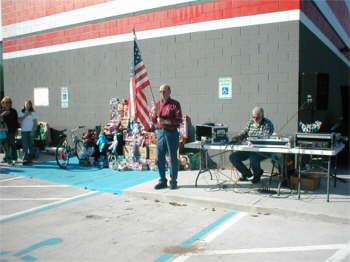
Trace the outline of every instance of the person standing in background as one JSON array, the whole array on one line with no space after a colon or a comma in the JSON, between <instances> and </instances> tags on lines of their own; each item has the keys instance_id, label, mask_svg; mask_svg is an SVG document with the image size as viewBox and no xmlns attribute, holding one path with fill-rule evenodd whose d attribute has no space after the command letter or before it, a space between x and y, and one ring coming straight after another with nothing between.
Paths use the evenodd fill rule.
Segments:
<instances>
[{"instance_id":1,"label":"person standing in background","mask_svg":"<svg viewBox=\"0 0 350 262\"><path fill-rule=\"evenodd\" d=\"M170 189L177 189L178 161L177 156L177 152L179 145L179 134L178 129L182 121L182 115L180 103L174 99L170 98L171 90L169 85L165 84L160 86L160 99L157 103L153 105L152 112L152 119L156 129L157 143L157 164L159 171L160 178L159 182L155 187L156 190L166 188L167 186L167 180L165 175L166 153L168 153L170 157Z\"/></svg>"},{"instance_id":2,"label":"person standing in background","mask_svg":"<svg viewBox=\"0 0 350 262\"><path fill-rule=\"evenodd\" d=\"M33 107L31 100L26 100L24 104L24 106L19 114L19 119L21 123L21 132L23 151L24 152L23 159L23 165L29 164L32 162L33 154L33 139L35 135L37 128L37 119L38 119L37 115L34 110Z\"/></svg>"},{"instance_id":3,"label":"person standing in background","mask_svg":"<svg viewBox=\"0 0 350 262\"><path fill-rule=\"evenodd\" d=\"M15 140L16 132L17 134L18 124L18 115L16 110L12 108L12 101L10 97L9 96L5 96L1 101L1 106L3 107L3 111L0 116L0 121L4 121L6 123L8 130L7 137L5 140L4 146L5 152L5 156L2 162L8 163L9 164L14 165L17 159Z\"/></svg>"},{"instance_id":4,"label":"person standing in background","mask_svg":"<svg viewBox=\"0 0 350 262\"><path fill-rule=\"evenodd\" d=\"M8 129L6 124L3 119L2 117L0 123L0 143L1 151L4 152L5 152L5 142L7 137ZM0 103L0 117L3 112L4 112L3 108Z\"/></svg>"}]
</instances>

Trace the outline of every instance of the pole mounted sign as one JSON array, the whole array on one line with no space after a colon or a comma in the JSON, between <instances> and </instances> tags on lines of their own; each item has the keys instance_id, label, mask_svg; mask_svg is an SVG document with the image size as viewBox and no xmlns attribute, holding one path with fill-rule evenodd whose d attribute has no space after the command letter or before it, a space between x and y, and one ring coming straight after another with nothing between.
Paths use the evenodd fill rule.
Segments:
<instances>
[{"instance_id":1,"label":"pole mounted sign","mask_svg":"<svg viewBox=\"0 0 350 262\"><path fill-rule=\"evenodd\" d=\"M69 102L68 104L69 100L68 89L67 87L61 87L61 108L68 108L69 106Z\"/></svg>"},{"instance_id":2,"label":"pole mounted sign","mask_svg":"<svg viewBox=\"0 0 350 262\"><path fill-rule=\"evenodd\" d=\"M230 77L222 77L218 79L218 98L221 99L232 99L232 78Z\"/></svg>"}]
</instances>

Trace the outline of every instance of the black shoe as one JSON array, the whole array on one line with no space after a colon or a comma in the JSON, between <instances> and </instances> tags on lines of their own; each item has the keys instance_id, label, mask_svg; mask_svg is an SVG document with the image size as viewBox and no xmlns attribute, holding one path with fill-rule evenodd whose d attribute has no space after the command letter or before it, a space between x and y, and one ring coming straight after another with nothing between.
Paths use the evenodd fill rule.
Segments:
<instances>
[{"instance_id":1,"label":"black shoe","mask_svg":"<svg viewBox=\"0 0 350 262\"><path fill-rule=\"evenodd\" d=\"M261 175L255 175L251 182L254 184L259 183L261 178Z\"/></svg>"},{"instance_id":2,"label":"black shoe","mask_svg":"<svg viewBox=\"0 0 350 262\"><path fill-rule=\"evenodd\" d=\"M178 187L176 183L174 184L170 184L170 188L171 190L175 190L179 188Z\"/></svg>"},{"instance_id":3,"label":"black shoe","mask_svg":"<svg viewBox=\"0 0 350 262\"><path fill-rule=\"evenodd\" d=\"M252 178L252 183L255 184L261 181L260 180L260 179L264 172L262 169L259 173L255 174L254 175L253 180Z\"/></svg>"},{"instance_id":4,"label":"black shoe","mask_svg":"<svg viewBox=\"0 0 350 262\"><path fill-rule=\"evenodd\" d=\"M154 189L158 190L161 189L167 188L167 183L166 182L164 183L165 182L160 182L156 185L155 185Z\"/></svg>"},{"instance_id":5,"label":"black shoe","mask_svg":"<svg viewBox=\"0 0 350 262\"><path fill-rule=\"evenodd\" d=\"M254 177L251 182L254 184L261 182L260 181L260 177Z\"/></svg>"},{"instance_id":6,"label":"black shoe","mask_svg":"<svg viewBox=\"0 0 350 262\"><path fill-rule=\"evenodd\" d=\"M247 181L253 177L252 175L248 176L243 176L239 178L239 181Z\"/></svg>"}]
</instances>

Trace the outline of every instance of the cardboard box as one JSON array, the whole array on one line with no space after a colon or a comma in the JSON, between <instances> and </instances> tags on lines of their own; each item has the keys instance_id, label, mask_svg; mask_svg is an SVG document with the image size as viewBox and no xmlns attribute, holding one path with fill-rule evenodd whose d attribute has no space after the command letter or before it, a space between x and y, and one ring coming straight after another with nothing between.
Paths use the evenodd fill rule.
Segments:
<instances>
[{"instance_id":1,"label":"cardboard box","mask_svg":"<svg viewBox=\"0 0 350 262\"><path fill-rule=\"evenodd\" d=\"M316 190L319 188L320 184L320 179L321 175L317 173L312 173L308 174L302 174L301 179L301 190ZM291 177L290 175L291 185L291 186L293 189L297 189L298 185L298 176L296 175L292 175Z\"/></svg>"},{"instance_id":2,"label":"cardboard box","mask_svg":"<svg viewBox=\"0 0 350 262\"><path fill-rule=\"evenodd\" d=\"M127 128L129 123L129 119L127 119L123 118L121 121L121 125L123 128Z\"/></svg>"},{"instance_id":3,"label":"cardboard box","mask_svg":"<svg viewBox=\"0 0 350 262\"><path fill-rule=\"evenodd\" d=\"M131 150L131 146L127 145L125 145L123 149L124 157L127 159L129 157Z\"/></svg>"},{"instance_id":4,"label":"cardboard box","mask_svg":"<svg viewBox=\"0 0 350 262\"><path fill-rule=\"evenodd\" d=\"M148 147L144 147L138 146L137 145L136 156L144 157L142 158L148 159L149 152ZM129 158L132 148L132 146L130 145L125 145L124 148L124 154L125 158Z\"/></svg>"},{"instance_id":5,"label":"cardboard box","mask_svg":"<svg viewBox=\"0 0 350 262\"><path fill-rule=\"evenodd\" d=\"M138 150L140 157L147 159L148 159L149 155L149 150L147 146L140 146L139 145Z\"/></svg>"},{"instance_id":6,"label":"cardboard box","mask_svg":"<svg viewBox=\"0 0 350 262\"><path fill-rule=\"evenodd\" d=\"M156 160L157 154L157 149L156 145L152 144L151 143L148 147L149 151L149 159L152 160Z\"/></svg>"}]
</instances>

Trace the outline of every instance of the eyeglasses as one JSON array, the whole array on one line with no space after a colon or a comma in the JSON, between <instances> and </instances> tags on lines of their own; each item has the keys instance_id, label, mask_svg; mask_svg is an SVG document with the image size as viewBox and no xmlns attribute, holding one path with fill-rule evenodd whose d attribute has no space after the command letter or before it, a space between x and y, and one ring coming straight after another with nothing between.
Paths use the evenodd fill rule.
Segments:
<instances>
[{"instance_id":1,"label":"eyeglasses","mask_svg":"<svg viewBox=\"0 0 350 262\"><path fill-rule=\"evenodd\" d=\"M158 92L162 93L166 93L168 91L164 90L161 90Z\"/></svg>"}]
</instances>

